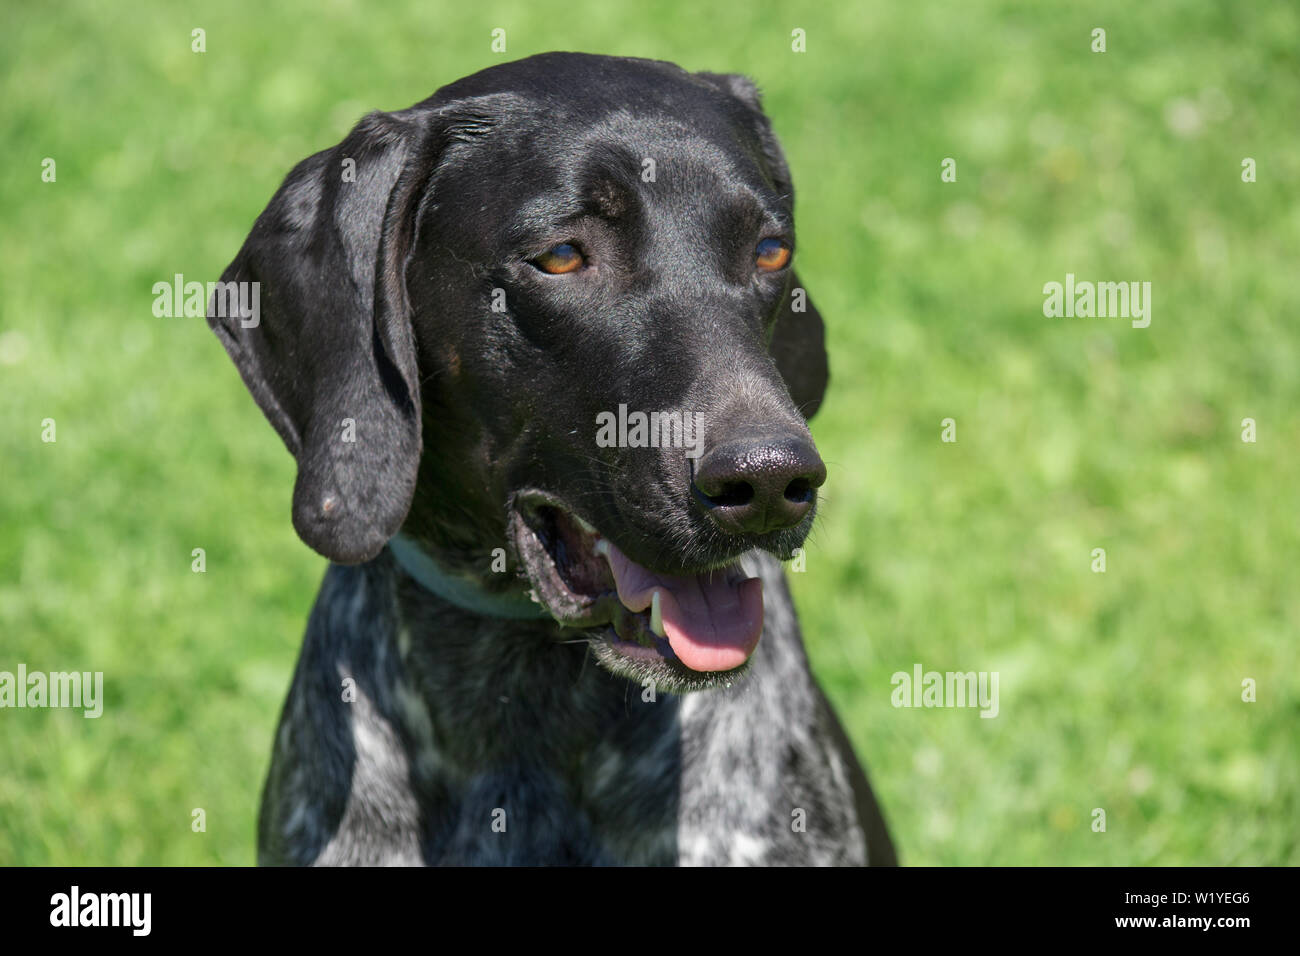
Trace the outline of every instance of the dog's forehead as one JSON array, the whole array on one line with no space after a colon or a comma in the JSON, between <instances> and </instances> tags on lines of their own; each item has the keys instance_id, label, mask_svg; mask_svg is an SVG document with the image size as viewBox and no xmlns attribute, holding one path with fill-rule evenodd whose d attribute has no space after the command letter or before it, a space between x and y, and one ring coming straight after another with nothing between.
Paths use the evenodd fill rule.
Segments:
<instances>
[{"instance_id":1,"label":"dog's forehead","mask_svg":"<svg viewBox=\"0 0 1300 956\"><path fill-rule=\"evenodd\" d=\"M781 219L785 205L766 175L757 139L746 139L743 130L717 127L652 110L618 109L577 122L556 123L539 130L512 118L477 141L458 144L450 161L437 173L445 208L474 209L473 221L482 236L494 225L510 238L532 226L543 231L567 219L594 214L613 221L634 210L656 210L656 216L698 218L702 194L711 197L710 206L738 201L748 209L764 209ZM481 174L485 167L510 171L492 180ZM460 229L465 222L443 223L438 229Z\"/></svg>"},{"instance_id":2,"label":"dog's forehead","mask_svg":"<svg viewBox=\"0 0 1300 956\"><path fill-rule=\"evenodd\" d=\"M530 143L571 154L618 143L643 154L659 143L668 148L693 139L712 142L724 149L735 141L755 138L754 109L714 81L662 61L553 52L489 68L443 88L432 98L435 104L455 110L457 101L464 102L469 126L478 130L482 123L527 137ZM484 108L484 97L493 105Z\"/></svg>"},{"instance_id":3,"label":"dog's forehead","mask_svg":"<svg viewBox=\"0 0 1300 956\"><path fill-rule=\"evenodd\" d=\"M487 69L439 91L443 116L465 114L465 135L453 135L436 171L434 194L442 194L441 207L471 210L481 229L491 223L513 231L520 222L553 221L595 209L613 217L637 204L636 196L653 196L663 210L688 205L704 190L714 195L763 194L762 206L781 207L780 191L774 191L754 108L716 82L664 62L577 54L545 54ZM501 171L498 177L483 176L487 168ZM459 229L444 221L438 229Z\"/></svg>"},{"instance_id":4,"label":"dog's forehead","mask_svg":"<svg viewBox=\"0 0 1300 956\"><path fill-rule=\"evenodd\" d=\"M690 112L668 111L658 106L632 105L585 117L578 123L552 125L533 141L547 154L557 157L589 176L632 168L643 181L655 182L660 172L694 167L700 171L723 174L751 167L761 145L748 127L734 123L725 113L701 110Z\"/></svg>"},{"instance_id":5,"label":"dog's forehead","mask_svg":"<svg viewBox=\"0 0 1300 956\"><path fill-rule=\"evenodd\" d=\"M671 63L654 60L573 53L547 53L487 68L441 88L433 99L446 103L457 98L514 93L554 108L584 108L598 112L618 105L643 104L650 107L657 102L693 100L701 103L711 97L720 102L725 98L719 88Z\"/></svg>"}]
</instances>

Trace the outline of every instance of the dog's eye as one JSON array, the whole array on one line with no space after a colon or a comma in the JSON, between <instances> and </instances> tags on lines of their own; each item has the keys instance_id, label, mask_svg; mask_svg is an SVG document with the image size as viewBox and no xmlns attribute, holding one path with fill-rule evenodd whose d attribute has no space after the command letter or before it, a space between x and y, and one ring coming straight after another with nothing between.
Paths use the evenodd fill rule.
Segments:
<instances>
[{"instance_id":1,"label":"dog's eye","mask_svg":"<svg viewBox=\"0 0 1300 956\"><path fill-rule=\"evenodd\" d=\"M568 243L559 243L532 261L537 268L549 274L563 274L575 271L583 265L584 259L580 251L575 245Z\"/></svg>"},{"instance_id":2,"label":"dog's eye","mask_svg":"<svg viewBox=\"0 0 1300 956\"><path fill-rule=\"evenodd\" d=\"M778 239L768 238L760 241L756 248L756 265L761 270L770 272L782 269L789 263L792 251L785 243Z\"/></svg>"}]
</instances>

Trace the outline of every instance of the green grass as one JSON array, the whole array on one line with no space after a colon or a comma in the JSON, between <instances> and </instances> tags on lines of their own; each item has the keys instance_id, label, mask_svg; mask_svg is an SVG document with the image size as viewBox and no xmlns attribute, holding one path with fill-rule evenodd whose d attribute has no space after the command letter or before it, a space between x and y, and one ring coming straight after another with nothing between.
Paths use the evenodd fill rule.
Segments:
<instances>
[{"instance_id":1,"label":"green grass","mask_svg":"<svg viewBox=\"0 0 1300 956\"><path fill-rule=\"evenodd\" d=\"M1035 2L738 4L705 12L692 3L577 1L558 7L524 3L432 4L36 4L10 10L0 38L0 133L8 148L0 188L0 669L103 670L107 703L98 721L67 710L0 710L0 864L252 863L255 812L276 718L324 562L296 539L288 518L293 465L202 320L153 318L151 284L176 274L215 279L289 167L339 139L366 109L405 107L453 79L493 63L555 48L650 56L701 69L750 73L759 83L799 185L800 272L828 321L834 385L813 430L831 469L822 519L795 587L812 658L873 776L906 862L951 864L1300 864L1300 586L1300 322L1300 14L1293 4L1103 3L1092 12ZM892 708L890 674L913 667L1000 672L1000 713ZM1044 318L1042 286L1070 272L1084 279L1152 281L1154 321ZM489 51L492 28L507 28L508 54ZM808 30L808 53L789 52L794 26ZM190 52L192 28L207 29L207 53ZM1108 30L1106 54L1089 51L1095 26ZM958 181L940 182L942 158L957 159ZM939 441L945 417L957 420L958 443ZM1239 440L1244 417L1258 421L1257 443ZM194 547L207 549L207 573L190 572ZM1090 572L1094 547L1107 549L1107 573ZM1258 161L1258 182L1240 181L1245 156ZM57 182L40 181L43 158L57 160ZM1241 702L1242 679L1257 681L1258 701ZM56 419L57 443L40 441L44 418ZM190 831L194 807L207 811L206 833ZM1107 810L1107 832L1090 829L1095 807Z\"/></svg>"}]
</instances>

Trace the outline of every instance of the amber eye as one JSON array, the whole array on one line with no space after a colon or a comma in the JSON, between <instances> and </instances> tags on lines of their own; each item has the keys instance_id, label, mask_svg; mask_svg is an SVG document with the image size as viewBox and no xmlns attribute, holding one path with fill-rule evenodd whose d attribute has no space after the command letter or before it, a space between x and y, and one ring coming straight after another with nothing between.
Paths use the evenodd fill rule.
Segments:
<instances>
[{"instance_id":1,"label":"amber eye","mask_svg":"<svg viewBox=\"0 0 1300 956\"><path fill-rule=\"evenodd\" d=\"M573 272L583 265L584 261L582 254L577 247L569 243L559 243L532 261L535 266L541 270L550 274L563 274Z\"/></svg>"},{"instance_id":2,"label":"amber eye","mask_svg":"<svg viewBox=\"0 0 1300 956\"><path fill-rule=\"evenodd\" d=\"M760 241L756 248L756 263L759 269L770 272L782 269L789 263L792 251L785 243L778 239L768 238Z\"/></svg>"}]
</instances>

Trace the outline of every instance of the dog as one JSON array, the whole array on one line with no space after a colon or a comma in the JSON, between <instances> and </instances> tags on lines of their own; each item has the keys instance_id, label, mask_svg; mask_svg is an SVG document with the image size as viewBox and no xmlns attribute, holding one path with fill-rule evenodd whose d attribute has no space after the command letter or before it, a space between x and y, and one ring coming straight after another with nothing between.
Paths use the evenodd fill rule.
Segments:
<instances>
[{"instance_id":1,"label":"dog","mask_svg":"<svg viewBox=\"0 0 1300 956\"><path fill-rule=\"evenodd\" d=\"M822 320L793 271L793 191L787 165L751 80L639 59L554 52L492 67L451 84L406 111L368 114L339 145L298 163L275 194L222 278L223 288L256 288L259 314L210 302L208 318L252 395L297 461L291 520L302 540L330 560L280 722L259 814L260 865L847 865L895 863L894 848L864 772L808 665L782 567L808 535L825 471L807 426L829 379Z\"/></svg>"}]
</instances>

